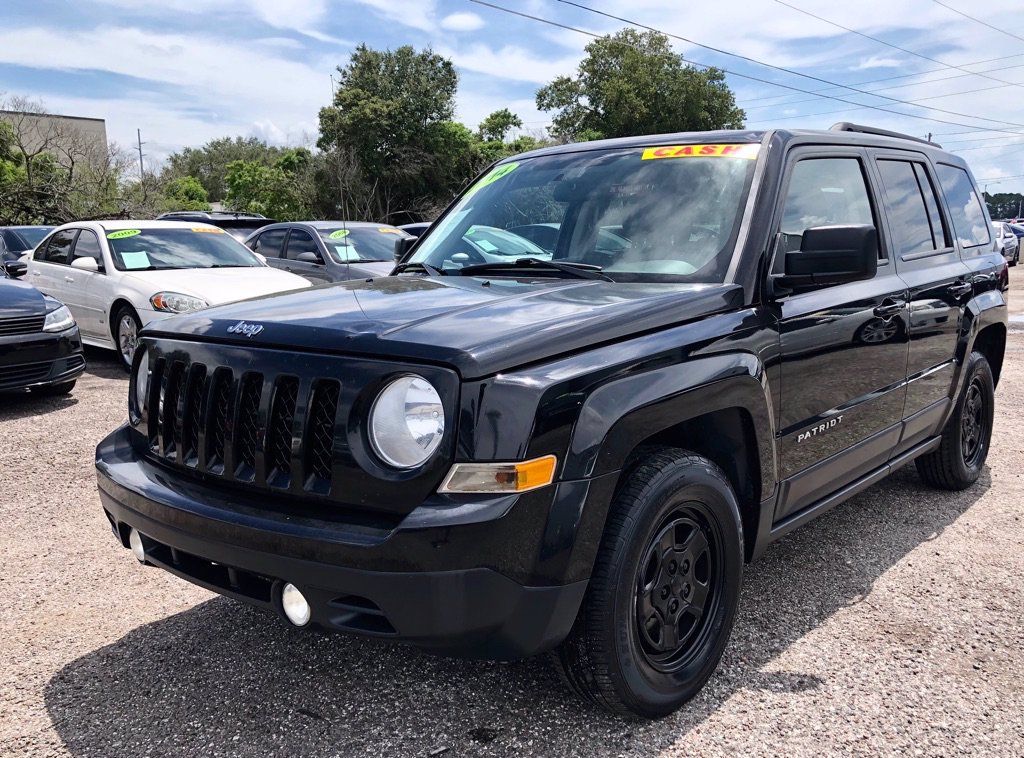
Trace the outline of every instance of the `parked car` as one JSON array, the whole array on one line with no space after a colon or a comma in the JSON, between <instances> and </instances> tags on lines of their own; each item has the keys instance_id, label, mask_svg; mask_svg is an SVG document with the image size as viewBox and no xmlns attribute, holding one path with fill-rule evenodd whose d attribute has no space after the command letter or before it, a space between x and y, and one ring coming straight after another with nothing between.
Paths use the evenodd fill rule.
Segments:
<instances>
[{"instance_id":1,"label":"parked car","mask_svg":"<svg viewBox=\"0 0 1024 758\"><path fill-rule=\"evenodd\" d=\"M417 238L423 235L429 228L433 222L414 222L412 223L404 224L397 227L398 228L410 235Z\"/></svg>"},{"instance_id":2,"label":"parked car","mask_svg":"<svg viewBox=\"0 0 1024 758\"><path fill-rule=\"evenodd\" d=\"M269 265L304 277L314 284L374 277L387 275L394 266L394 240L410 236L398 228L390 225L368 222L322 221L276 223L260 229L244 241L247 246L264 257Z\"/></svg>"},{"instance_id":3,"label":"parked car","mask_svg":"<svg viewBox=\"0 0 1024 758\"><path fill-rule=\"evenodd\" d=\"M31 252L35 247L53 228L52 226L34 225L0 227L0 263L12 278L21 277L25 272L24 262L20 260L25 254Z\"/></svg>"},{"instance_id":4,"label":"parked car","mask_svg":"<svg viewBox=\"0 0 1024 758\"><path fill-rule=\"evenodd\" d=\"M921 139L842 123L829 131L726 131L648 136L549 147L505 160L483 176L452 205L391 275L214 308L153 324L143 336L128 389L128 422L101 442L96 453L100 501L119 541L141 562L274 612L293 625L369 635L481 657L513 659L550 651L576 693L620 714L662 717L695 696L716 669L737 614L744 566L773 542L912 461L930 486L959 491L977 482L986 462L1007 331L1007 265L995 249L988 215L964 159ZM503 255L517 226L557 223L555 254ZM494 251L471 246L477 228L504 232ZM599 241L603 228L629 242L612 250Z\"/></svg>"},{"instance_id":5,"label":"parked car","mask_svg":"<svg viewBox=\"0 0 1024 758\"><path fill-rule=\"evenodd\" d=\"M68 224L55 229L37 248L28 265L28 281L42 292L65 302L80 326L84 343L117 350L125 367L130 366L141 328L168 315L200 309L211 305L307 287L305 279L272 268L218 227L196 222L154 221L94 221Z\"/></svg>"},{"instance_id":6,"label":"parked car","mask_svg":"<svg viewBox=\"0 0 1024 758\"><path fill-rule=\"evenodd\" d=\"M992 226L996 240L997 247L1007 261L1009 266L1016 266L1019 260L1020 252L1020 241L1018 237L1014 232L1009 224L1002 222L993 222Z\"/></svg>"},{"instance_id":7,"label":"parked car","mask_svg":"<svg viewBox=\"0 0 1024 758\"><path fill-rule=\"evenodd\" d=\"M260 214L226 211L175 211L162 214L156 220L172 220L210 224L223 229L234 238L241 242L245 240L252 232L275 221Z\"/></svg>"},{"instance_id":8,"label":"parked car","mask_svg":"<svg viewBox=\"0 0 1024 758\"><path fill-rule=\"evenodd\" d=\"M13 280L0 267L0 391L27 390L40 394L64 395L72 391L85 366L82 343L78 328L68 308L56 300L43 294L27 283Z\"/></svg>"}]
</instances>

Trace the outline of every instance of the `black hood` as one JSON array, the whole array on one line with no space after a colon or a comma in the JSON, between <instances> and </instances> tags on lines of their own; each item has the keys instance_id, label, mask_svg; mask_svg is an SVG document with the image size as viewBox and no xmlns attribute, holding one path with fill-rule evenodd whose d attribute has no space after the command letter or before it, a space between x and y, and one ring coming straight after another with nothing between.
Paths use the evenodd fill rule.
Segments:
<instances>
[{"instance_id":1,"label":"black hood","mask_svg":"<svg viewBox=\"0 0 1024 758\"><path fill-rule=\"evenodd\" d=\"M45 297L40 291L26 283L6 278L0 275L0 318L41 315L47 311Z\"/></svg>"},{"instance_id":2,"label":"black hood","mask_svg":"<svg viewBox=\"0 0 1024 758\"><path fill-rule=\"evenodd\" d=\"M660 328L742 305L742 288L734 284L631 284L563 279L525 282L508 279L404 276L345 282L226 305L154 323L146 333L261 346L391 357L447 364L457 369L465 379L479 377L652 329ZM227 329L241 321L263 327L250 336L230 333Z\"/></svg>"}]
</instances>

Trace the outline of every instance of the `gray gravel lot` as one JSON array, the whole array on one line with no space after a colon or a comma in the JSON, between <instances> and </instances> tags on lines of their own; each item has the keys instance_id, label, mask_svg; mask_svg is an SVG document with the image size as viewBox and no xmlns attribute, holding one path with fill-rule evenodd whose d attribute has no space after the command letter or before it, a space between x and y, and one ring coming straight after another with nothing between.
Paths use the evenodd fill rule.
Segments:
<instances>
[{"instance_id":1,"label":"gray gravel lot","mask_svg":"<svg viewBox=\"0 0 1024 758\"><path fill-rule=\"evenodd\" d=\"M987 472L974 488L956 495L925 489L910 466L771 548L748 572L737 625L720 670L699 698L671 718L650 724L621 721L576 702L541 660L504 665L454 660L364 640L294 631L275 617L203 591L155 569L143 569L114 540L98 503L92 464L94 444L125 417L126 380L108 353L89 351L89 370L70 399L0 398L0 754L117 756L126 755L409 755L819 755L824 753L1024 755L1024 428L1024 333L1013 333L997 398L996 430Z\"/></svg>"}]
</instances>

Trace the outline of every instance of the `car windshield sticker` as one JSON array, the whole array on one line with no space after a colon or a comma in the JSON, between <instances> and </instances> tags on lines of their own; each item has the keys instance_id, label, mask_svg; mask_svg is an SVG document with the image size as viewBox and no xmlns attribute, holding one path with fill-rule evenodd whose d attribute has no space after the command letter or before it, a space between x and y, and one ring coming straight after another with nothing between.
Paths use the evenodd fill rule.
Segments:
<instances>
[{"instance_id":1,"label":"car windshield sticker","mask_svg":"<svg viewBox=\"0 0 1024 758\"><path fill-rule=\"evenodd\" d=\"M359 261L359 256L354 247L351 244L345 243L343 244L337 244L333 245L335 251L338 258L341 262Z\"/></svg>"},{"instance_id":2,"label":"car windshield sticker","mask_svg":"<svg viewBox=\"0 0 1024 758\"><path fill-rule=\"evenodd\" d=\"M467 197L471 196L483 188L503 178L511 173L518 167L518 163L513 162L498 166L485 176L466 193Z\"/></svg>"},{"instance_id":3,"label":"car windshield sticker","mask_svg":"<svg viewBox=\"0 0 1024 758\"><path fill-rule=\"evenodd\" d=\"M719 157L755 159L759 152L760 144L695 144L693 145L671 145L645 148L642 155L642 160L670 158L705 157Z\"/></svg>"},{"instance_id":4,"label":"car windshield sticker","mask_svg":"<svg viewBox=\"0 0 1024 758\"><path fill-rule=\"evenodd\" d=\"M328 236L329 239L340 239L344 238L348 236L350 232L348 229L339 229L330 233Z\"/></svg>"},{"instance_id":5,"label":"car windshield sticker","mask_svg":"<svg viewBox=\"0 0 1024 758\"><path fill-rule=\"evenodd\" d=\"M151 264L146 252L142 251L134 251L130 252L119 252L120 257L126 269L132 270L147 269Z\"/></svg>"},{"instance_id":6,"label":"car windshield sticker","mask_svg":"<svg viewBox=\"0 0 1024 758\"><path fill-rule=\"evenodd\" d=\"M107 239L113 240L122 239L135 236L141 234L141 230L137 229L125 229L111 232L106 235Z\"/></svg>"},{"instance_id":7,"label":"car windshield sticker","mask_svg":"<svg viewBox=\"0 0 1024 758\"><path fill-rule=\"evenodd\" d=\"M400 235L404 233L397 228L385 227L380 227L376 230L380 233L385 234L396 234Z\"/></svg>"},{"instance_id":8,"label":"car windshield sticker","mask_svg":"<svg viewBox=\"0 0 1024 758\"><path fill-rule=\"evenodd\" d=\"M224 234L224 230L216 227L196 227L191 229L192 232L201 233Z\"/></svg>"}]
</instances>

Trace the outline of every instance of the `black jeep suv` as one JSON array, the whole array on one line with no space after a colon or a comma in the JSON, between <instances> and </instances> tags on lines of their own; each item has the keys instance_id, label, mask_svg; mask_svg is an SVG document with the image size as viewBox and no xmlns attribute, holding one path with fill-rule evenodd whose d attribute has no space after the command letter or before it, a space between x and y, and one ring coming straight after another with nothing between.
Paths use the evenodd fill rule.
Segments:
<instances>
[{"instance_id":1,"label":"black jeep suv","mask_svg":"<svg viewBox=\"0 0 1024 758\"><path fill-rule=\"evenodd\" d=\"M412 248L399 241L394 275L252 300L158 322L144 331L130 383L129 422L98 445L100 499L116 535L142 561L223 594L275 610L292 623L401 640L480 657L517 658L549 650L577 692L612 710L655 718L691 699L715 670L734 621L743 568L772 542L913 460L929 484L954 491L972 485L984 467L1006 337L1006 266L993 244L986 210L963 159L914 138L846 124L829 131L731 131L640 137L547 148L503 161L477 180Z\"/></svg>"}]
</instances>

